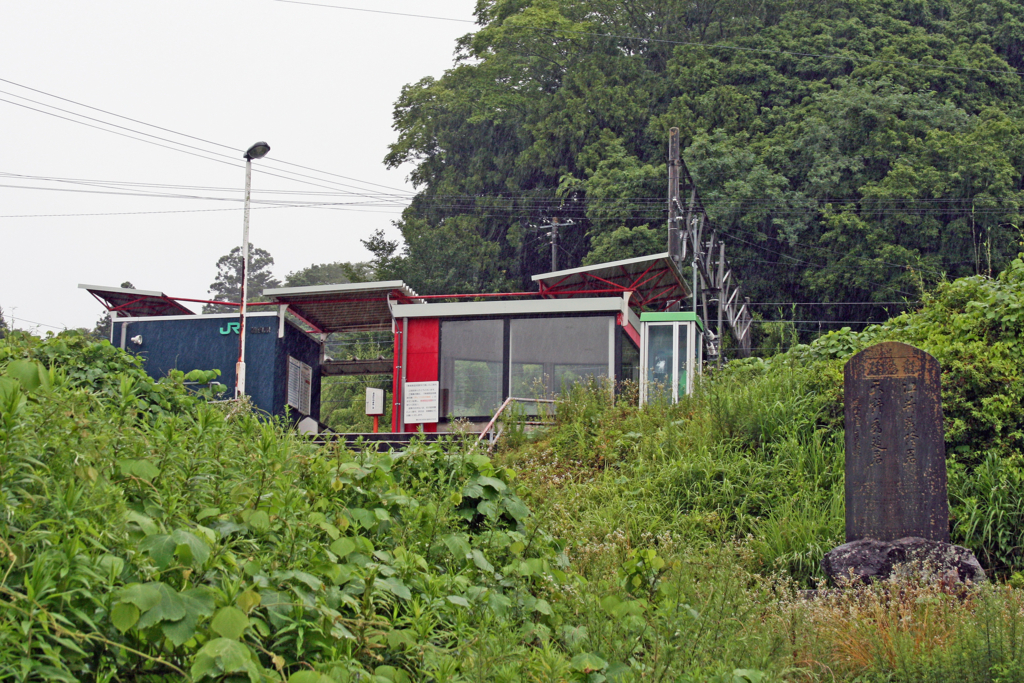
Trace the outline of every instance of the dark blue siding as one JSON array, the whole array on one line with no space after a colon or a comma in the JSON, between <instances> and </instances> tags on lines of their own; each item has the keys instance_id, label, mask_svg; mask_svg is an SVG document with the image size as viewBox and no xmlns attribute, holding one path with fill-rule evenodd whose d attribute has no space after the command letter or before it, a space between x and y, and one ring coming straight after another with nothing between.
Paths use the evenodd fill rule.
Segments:
<instances>
[{"instance_id":1,"label":"dark blue siding","mask_svg":"<svg viewBox=\"0 0 1024 683\"><path fill-rule=\"evenodd\" d=\"M238 356L239 335L229 323L237 323L237 317L197 316L185 319L118 320L116 324L114 343L120 345L122 327L127 325L125 349L142 357L146 373L157 379L166 376L174 369L182 371L220 369L219 381L228 387L225 397L233 396L235 381L235 366ZM319 363L319 344L289 322L285 324L285 338L278 339L278 318L274 316L247 317L246 362L246 393L250 395L256 407L274 415L284 415L287 396L287 358L289 354L312 367L311 408L312 417L319 419L320 380ZM142 335L142 345L133 344L130 339Z\"/></svg>"}]
</instances>

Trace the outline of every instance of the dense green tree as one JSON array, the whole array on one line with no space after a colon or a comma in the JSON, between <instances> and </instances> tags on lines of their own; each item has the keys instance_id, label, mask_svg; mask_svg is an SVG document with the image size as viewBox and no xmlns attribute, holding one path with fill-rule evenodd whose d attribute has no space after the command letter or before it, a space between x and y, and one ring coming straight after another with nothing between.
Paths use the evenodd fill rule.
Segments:
<instances>
[{"instance_id":1,"label":"dense green tree","mask_svg":"<svg viewBox=\"0 0 1024 683\"><path fill-rule=\"evenodd\" d=\"M239 302L241 298L242 264L241 247L235 247L226 255L219 258L216 265L218 273L215 280L210 286L209 293L213 299L220 301ZM275 263L270 253L260 248L255 248L250 242L249 249L249 268L247 274L248 301L259 301L264 289L281 287L280 281L274 277L269 268ZM215 313L230 312L237 309L233 307L208 304L203 307L203 313Z\"/></svg>"},{"instance_id":2,"label":"dense green tree","mask_svg":"<svg viewBox=\"0 0 1024 683\"><path fill-rule=\"evenodd\" d=\"M8 324L4 316L2 307L0 307L0 339L3 339L7 334L9 330Z\"/></svg>"},{"instance_id":3,"label":"dense green tree","mask_svg":"<svg viewBox=\"0 0 1024 683\"><path fill-rule=\"evenodd\" d=\"M285 279L285 286L292 287L337 284L368 281L373 278L372 265L367 262L335 262L331 263L314 264L302 269L289 273Z\"/></svg>"},{"instance_id":4,"label":"dense green tree","mask_svg":"<svg viewBox=\"0 0 1024 683\"><path fill-rule=\"evenodd\" d=\"M917 299L922 287L948 277L1001 271L1021 241L1024 102L1024 5L1004 0L820 0L624 0L478 0L478 29L460 40L454 65L441 79L427 78L405 87L395 106L396 139L385 162L392 167L411 162L418 193L398 223L405 241L374 261L383 273L404 278L422 292L515 289L529 286L529 276L548 269L548 244L527 227L556 217L574 221L562 237L564 266L630 255L657 235L664 235L667 131L679 126L684 156L707 210L726 239L731 259L753 301L821 301L800 311L808 319L852 320L884 317L883 307L843 305Z\"/></svg>"}]
</instances>

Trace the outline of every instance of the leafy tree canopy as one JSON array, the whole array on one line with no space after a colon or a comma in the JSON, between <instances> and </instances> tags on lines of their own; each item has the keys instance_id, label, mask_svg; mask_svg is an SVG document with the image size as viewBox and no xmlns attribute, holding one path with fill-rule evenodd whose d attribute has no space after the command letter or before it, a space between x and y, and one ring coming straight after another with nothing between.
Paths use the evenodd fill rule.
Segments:
<instances>
[{"instance_id":1,"label":"leafy tree canopy","mask_svg":"<svg viewBox=\"0 0 1024 683\"><path fill-rule=\"evenodd\" d=\"M285 279L285 286L292 287L351 283L349 282L364 282L373 278L372 265L366 262L334 262L332 263L314 264L302 269L289 273Z\"/></svg>"},{"instance_id":2,"label":"leafy tree canopy","mask_svg":"<svg viewBox=\"0 0 1024 683\"><path fill-rule=\"evenodd\" d=\"M210 286L209 293L214 300L237 302L241 299L242 264L241 247L235 247L226 255L219 258L216 265L218 273L215 280ZM248 300L253 301L261 300L261 294L264 289L280 287L282 283L270 272L270 267L275 263L270 253L260 248L255 248L250 242L249 249L249 268L247 276ZM232 307L208 304L203 307L203 313L231 312Z\"/></svg>"},{"instance_id":3,"label":"leafy tree canopy","mask_svg":"<svg viewBox=\"0 0 1024 683\"><path fill-rule=\"evenodd\" d=\"M754 302L824 301L801 313L840 321L881 317L882 309L837 304L917 299L922 287L948 277L1000 271L1016 253L1021 236L1024 106L1024 5L1004 0L817 0L622 0L479 0L476 12L479 28L459 41L454 67L439 79L427 78L405 87L394 108L395 140L385 161L392 168L411 162L418 193L398 223L405 245L375 255L388 274L401 276L419 291L482 291L527 287L530 275L546 270L549 246L530 226L557 217L574 221L562 236L567 266L630 255L639 237L664 235L667 131L679 126L683 153L709 213L727 240L729 255Z\"/></svg>"}]
</instances>

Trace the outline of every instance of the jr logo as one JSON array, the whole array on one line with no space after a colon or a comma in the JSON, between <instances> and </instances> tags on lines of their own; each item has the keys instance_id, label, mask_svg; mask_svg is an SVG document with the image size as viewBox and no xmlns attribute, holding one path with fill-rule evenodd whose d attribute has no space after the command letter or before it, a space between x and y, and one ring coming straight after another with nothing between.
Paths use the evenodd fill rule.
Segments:
<instances>
[{"instance_id":1,"label":"jr logo","mask_svg":"<svg viewBox=\"0 0 1024 683\"><path fill-rule=\"evenodd\" d=\"M240 326L238 322L231 322L233 323L228 323L226 328L220 328L220 334L225 335L233 333L239 334Z\"/></svg>"}]
</instances>

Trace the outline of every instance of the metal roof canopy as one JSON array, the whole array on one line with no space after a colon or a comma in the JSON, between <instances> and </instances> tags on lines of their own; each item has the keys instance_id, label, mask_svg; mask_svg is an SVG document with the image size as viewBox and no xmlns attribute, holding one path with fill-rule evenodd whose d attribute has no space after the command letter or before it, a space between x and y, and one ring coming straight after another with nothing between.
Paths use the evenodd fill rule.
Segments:
<instances>
[{"instance_id":1,"label":"metal roof canopy","mask_svg":"<svg viewBox=\"0 0 1024 683\"><path fill-rule=\"evenodd\" d=\"M639 307L655 307L686 299L690 293L679 272L666 252L653 255L534 275L532 279L539 284L541 296L548 298L568 298L606 296L616 293L632 292L629 305Z\"/></svg>"},{"instance_id":2,"label":"metal roof canopy","mask_svg":"<svg viewBox=\"0 0 1024 683\"><path fill-rule=\"evenodd\" d=\"M392 320L390 301L408 303L418 295L401 280L389 281L265 289L263 295L282 305L286 303L292 313L321 333L391 330Z\"/></svg>"},{"instance_id":3,"label":"metal roof canopy","mask_svg":"<svg viewBox=\"0 0 1024 683\"><path fill-rule=\"evenodd\" d=\"M86 290L105 306L109 312L113 312L122 317L154 317L186 315L193 316L194 312L161 292L115 287L108 287L80 284L79 288Z\"/></svg>"}]
</instances>

